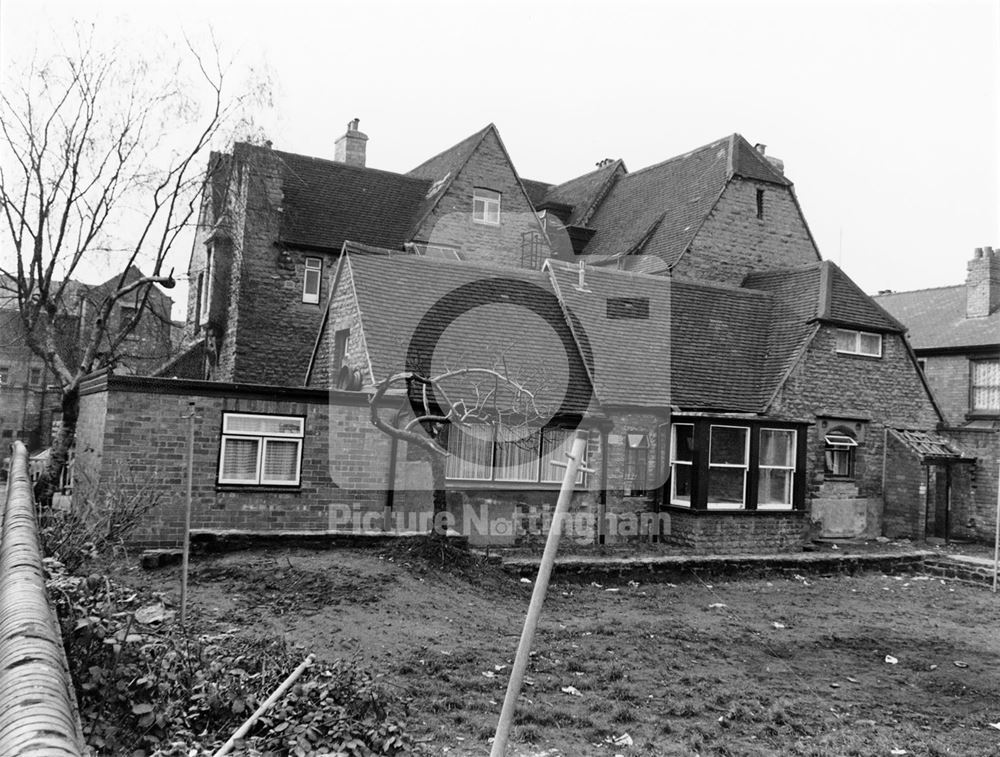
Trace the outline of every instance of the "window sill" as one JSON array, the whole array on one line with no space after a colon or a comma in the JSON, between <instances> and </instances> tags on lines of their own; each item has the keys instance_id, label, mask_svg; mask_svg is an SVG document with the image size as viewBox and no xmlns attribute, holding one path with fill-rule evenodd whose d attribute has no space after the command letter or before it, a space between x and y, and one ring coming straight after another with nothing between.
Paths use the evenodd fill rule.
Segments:
<instances>
[{"instance_id":1,"label":"window sill","mask_svg":"<svg viewBox=\"0 0 1000 757\"><path fill-rule=\"evenodd\" d=\"M449 479L446 483L446 489L456 489L467 490L471 489L484 490L523 490L527 491L534 490L557 491L561 488L561 482L550 482L496 481ZM574 491L588 491L586 484L578 484L574 487Z\"/></svg>"},{"instance_id":2,"label":"window sill","mask_svg":"<svg viewBox=\"0 0 1000 757\"><path fill-rule=\"evenodd\" d=\"M715 508L705 509L671 504L663 506L662 510L696 514L705 516L720 515L744 517L763 516L797 515L804 516L805 510L786 507L782 509L771 508L759 509L727 509Z\"/></svg>"},{"instance_id":3,"label":"window sill","mask_svg":"<svg viewBox=\"0 0 1000 757\"><path fill-rule=\"evenodd\" d=\"M873 355L861 353L846 352L837 350L836 355L851 358L858 358L868 360L881 360L883 355Z\"/></svg>"},{"instance_id":4,"label":"window sill","mask_svg":"<svg viewBox=\"0 0 1000 757\"><path fill-rule=\"evenodd\" d=\"M259 485L255 484L215 484L215 491L222 492L257 493L274 493L278 492L299 494L302 490L301 484L297 484L292 486Z\"/></svg>"}]
</instances>

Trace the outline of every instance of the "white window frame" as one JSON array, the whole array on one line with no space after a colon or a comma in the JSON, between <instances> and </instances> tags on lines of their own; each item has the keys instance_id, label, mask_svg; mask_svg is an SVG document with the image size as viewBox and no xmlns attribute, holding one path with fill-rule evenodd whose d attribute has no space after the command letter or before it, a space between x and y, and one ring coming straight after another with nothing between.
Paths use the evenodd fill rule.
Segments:
<instances>
[{"instance_id":1,"label":"white window frame","mask_svg":"<svg viewBox=\"0 0 1000 757\"><path fill-rule=\"evenodd\" d=\"M1000 373L1000 359L985 358L970 360L970 412L979 415L993 415L1000 414L1000 406L992 406L988 404L977 404L977 395L991 397L994 392L1000 392L1000 385L985 380L976 376L978 371L987 372L991 366L996 372Z\"/></svg>"},{"instance_id":2,"label":"white window frame","mask_svg":"<svg viewBox=\"0 0 1000 757\"><path fill-rule=\"evenodd\" d=\"M626 496L635 496L645 493L648 488L648 476L650 443L649 434L642 432L624 434L625 444L623 466L623 486ZM633 473L633 478L629 478L629 472Z\"/></svg>"},{"instance_id":3,"label":"white window frame","mask_svg":"<svg viewBox=\"0 0 1000 757\"><path fill-rule=\"evenodd\" d=\"M824 475L832 477L835 480L853 480L855 476L856 454L852 450L858 447L857 440L843 433L832 432L824 436L824 441L826 446L824 450ZM846 475L839 475L831 472L827 473L827 464L825 458L826 453L830 451L837 452L844 452L848 453L847 459L849 471Z\"/></svg>"},{"instance_id":4,"label":"white window frame","mask_svg":"<svg viewBox=\"0 0 1000 757\"><path fill-rule=\"evenodd\" d=\"M882 334L878 333L849 329L837 329L837 335L838 341L836 347L836 351L841 354L847 354L871 357L881 358L883 351L883 341ZM862 348L863 341L862 336L874 337L878 339L878 348L877 352L864 351ZM839 336L842 334L853 335L854 346L853 349L842 349L839 345Z\"/></svg>"},{"instance_id":5,"label":"white window frame","mask_svg":"<svg viewBox=\"0 0 1000 757\"><path fill-rule=\"evenodd\" d=\"M501 210L501 192L484 188L474 188L473 199L473 222L484 225L499 226Z\"/></svg>"},{"instance_id":6,"label":"white window frame","mask_svg":"<svg viewBox=\"0 0 1000 757\"><path fill-rule=\"evenodd\" d=\"M537 446L534 451L533 471L530 478L523 475L506 477L500 474L503 469L497 466L501 455L499 445L506 442L498 441L498 432L502 428L492 424L466 424L491 428L489 466L487 475L485 463L482 474L474 476L459 476L454 474L460 457L453 453L449 456L446 466L446 481L507 484L561 484L565 470L559 466L553 466L552 462L565 462L558 453L562 450L567 450L574 436L573 432L559 427L533 428L532 433L535 437ZM551 454L546 454L546 441L551 442L554 432L562 432L563 438L559 446L551 450ZM574 486L583 487L587 486L587 477L584 471L579 471ZM584 461L591 442L589 438L585 447ZM452 449L453 437L449 437L449 450ZM515 435L520 436L520 430L515 428ZM462 430L456 425L453 429Z\"/></svg>"},{"instance_id":7,"label":"white window frame","mask_svg":"<svg viewBox=\"0 0 1000 757\"><path fill-rule=\"evenodd\" d=\"M217 480L219 484L246 486L266 486L297 487L301 483L302 449L305 419L301 416L292 416L230 412L224 412ZM246 440L258 442L254 479L228 478L224 477L227 440ZM278 480L264 478L264 464L268 442L283 442L294 441L296 445L296 464L294 480ZM230 430L230 420L237 417L242 418L265 418L272 421L291 422L298 424L298 432L271 431L258 433L253 433L242 431L235 432Z\"/></svg>"},{"instance_id":8,"label":"white window frame","mask_svg":"<svg viewBox=\"0 0 1000 757\"><path fill-rule=\"evenodd\" d=\"M670 447L670 470L671 476L670 499L671 505L690 508L692 505L693 491L688 500L678 499L676 494L677 468L676 466L681 465L686 466L692 471L689 480L693 482L695 479L693 471L693 456L691 461L681 461L676 458L677 429L680 427L687 427L691 429L693 437L695 423L675 423L671 424Z\"/></svg>"},{"instance_id":9,"label":"white window frame","mask_svg":"<svg viewBox=\"0 0 1000 757\"><path fill-rule=\"evenodd\" d=\"M705 484L708 488L707 494L710 496L712 469L739 469L743 470L742 502L738 504L729 502L712 502L710 497L706 503L707 509L724 510L742 510L746 508L747 496L747 477L749 466L750 427L744 426L734 426L722 424L714 424L709 426L708 465L708 480ZM712 437L715 429L738 429L744 433L744 452L742 465L733 463L712 463Z\"/></svg>"},{"instance_id":10,"label":"white window frame","mask_svg":"<svg viewBox=\"0 0 1000 757\"><path fill-rule=\"evenodd\" d=\"M760 492L758 484L757 510L792 510L794 501L794 479L796 468L797 448L797 431L793 429L760 427L759 432L761 436L767 431L791 434L790 466L766 465L760 461L760 451L758 455L758 481L760 481L765 470L783 470L789 473L788 503L761 503L760 498ZM763 451L763 445L759 438L758 449Z\"/></svg>"},{"instance_id":11,"label":"white window frame","mask_svg":"<svg viewBox=\"0 0 1000 757\"><path fill-rule=\"evenodd\" d=\"M322 285L322 277L323 263L322 258L310 257L306 257L304 261L303 290L302 288L302 302L309 304L319 304Z\"/></svg>"}]
</instances>

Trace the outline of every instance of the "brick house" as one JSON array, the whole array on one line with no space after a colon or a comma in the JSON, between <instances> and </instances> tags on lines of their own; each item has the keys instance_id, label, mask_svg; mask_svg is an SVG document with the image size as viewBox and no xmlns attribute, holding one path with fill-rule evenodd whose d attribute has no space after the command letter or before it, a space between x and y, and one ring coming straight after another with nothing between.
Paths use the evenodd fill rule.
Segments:
<instances>
[{"instance_id":1,"label":"brick house","mask_svg":"<svg viewBox=\"0 0 1000 757\"><path fill-rule=\"evenodd\" d=\"M0 375L0 444L7 446L14 439L21 439L31 451L48 445L53 416L58 416L61 396L59 380L31 350L12 289L0 284ZM142 312L134 331L118 346L106 341L101 347L118 370L123 373L148 374L170 357L172 351L170 337L170 310L173 302L158 287L152 287L146 302L126 299L116 303L111 315L115 325L128 320L142 308ZM77 365L80 343L97 310L113 288L119 284L120 275L98 285L87 285L71 280L65 287L58 320L57 347L68 365ZM134 267L125 272L126 283L143 275Z\"/></svg>"},{"instance_id":2,"label":"brick house","mask_svg":"<svg viewBox=\"0 0 1000 757\"><path fill-rule=\"evenodd\" d=\"M310 503L299 491L311 490L304 473L313 409L241 404L244 390L263 401L269 385L318 400L327 391L334 405L362 395L406 362L405 344L443 296L476 282L500 279L530 288L529 311L557 302L561 319L527 322L508 310L472 320L455 359L489 360L484 347L522 350L520 367L540 370L560 387L584 370L591 403L576 422L590 429L588 459L594 472L582 478L573 505L598 542L637 535L607 530L608 516L649 514L640 533L714 551L793 549L811 527L828 536L880 533L884 512L895 533L922 537L922 523L907 517L913 502L885 473L933 433L941 418L899 323L820 256L782 163L735 134L633 174L617 159L560 185L521 179L492 124L404 175L364 167L365 137L354 121L338 142L335 161L238 144L230 155L216 155L190 264L191 285L184 347L159 375L178 377L156 391L229 393L200 432L216 466L204 468L205 520L215 510L259 512L275 486L299 508L276 507L272 528L294 528L291 513L314 508L340 511L342 496ZM472 506L479 522L523 522L550 502L555 484L543 463L566 437L559 418L540 425L535 460L522 459L514 473L497 464L513 455L498 430L450 435L449 503L458 511ZM317 458L380 450L348 467L355 478L367 471L371 494L357 501L367 513L381 495L381 514L427 510L427 464L361 419L333 425L318 414L316 422L331 434ZM98 412L139 385L113 376L96 382L85 404ZM108 476L98 432L83 468ZM358 483L333 477L328 492L353 491ZM484 540L514 539L487 529Z\"/></svg>"},{"instance_id":3,"label":"brick house","mask_svg":"<svg viewBox=\"0 0 1000 757\"><path fill-rule=\"evenodd\" d=\"M989 540L994 538L998 468L1000 458L1000 251L988 247L976 249L968 264L965 284L906 292L883 292L874 299L907 326L913 348L943 413L947 437L977 461L974 467L963 466L952 471L926 471L922 478L922 498L926 504L930 534L938 536L954 535ZM946 488L953 477L954 491L949 514Z\"/></svg>"}]
</instances>

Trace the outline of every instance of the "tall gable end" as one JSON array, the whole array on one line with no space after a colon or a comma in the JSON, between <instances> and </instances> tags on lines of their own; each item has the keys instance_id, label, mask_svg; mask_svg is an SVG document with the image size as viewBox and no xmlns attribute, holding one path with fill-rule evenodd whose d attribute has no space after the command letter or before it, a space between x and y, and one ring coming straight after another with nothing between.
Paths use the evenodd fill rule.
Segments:
<instances>
[{"instance_id":1,"label":"tall gable end","mask_svg":"<svg viewBox=\"0 0 1000 757\"><path fill-rule=\"evenodd\" d=\"M428 193L429 208L409 237L417 244L454 249L462 260L483 264L515 267L538 268L551 251L531 203L496 129L492 125L478 135L478 141L467 140L413 171L423 174L431 169L442 174L435 179ZM477 194L499 204L499 214L484 216L481 205L474 204Z\"/></svg>"}]
</instances>

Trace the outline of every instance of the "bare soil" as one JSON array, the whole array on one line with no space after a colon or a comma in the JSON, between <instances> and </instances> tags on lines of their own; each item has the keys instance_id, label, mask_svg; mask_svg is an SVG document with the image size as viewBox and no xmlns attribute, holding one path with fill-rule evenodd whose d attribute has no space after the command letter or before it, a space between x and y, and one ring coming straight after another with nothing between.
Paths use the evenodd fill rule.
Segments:
<instances>
[{"instance_id":1,"label":"bare soil","mask_svg":"<svg viewBox=\"0 0 1000 757\"><path fill-rule=\"evenodd\" d=\"M986 589L927 577L870 575L703 581L694 576L680 583L605 584L556 579L549 591L514 731L512 754L551 757L589 755L962 755L1000 755L1000 598ZM208 628L248 627L267 634L281 634L325 659L353 655L409 706L407 720L423 754L487 755L532 587L489 567L454 574L406 554L347 549L326 551L282 550L246 552L194 559L190 580L190 611ZM145 572L133 567L118 578L178 598L179 568Z\"/></svg>"}]
</instances>

